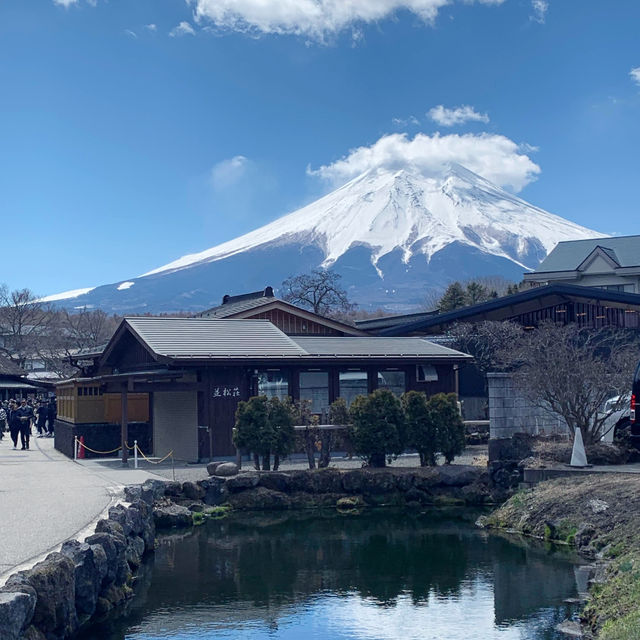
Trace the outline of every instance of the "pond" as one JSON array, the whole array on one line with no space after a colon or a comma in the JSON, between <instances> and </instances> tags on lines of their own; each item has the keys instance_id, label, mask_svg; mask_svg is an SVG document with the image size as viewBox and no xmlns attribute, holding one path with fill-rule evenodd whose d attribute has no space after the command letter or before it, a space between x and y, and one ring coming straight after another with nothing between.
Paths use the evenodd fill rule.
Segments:
<instances>
[{"instance_id":1,"label":"pond","mask_svg":"<svg viewBox=\"0 0 640 640\"><path fill-rule=\"evenodd\" d=\"M477 512L461 509L414 513L377 510L358 515L310 512L238 515L212 521L187 533L161 537L154 557L142 568L136 595L123 610L94 626L83 636L83 640L172 640L247 639L425 640L560 639L554 627L573 612L565 600L576 597L586 578L576 558L565 550L479 530L473 525Z\"/></svg>"}]
</instances>

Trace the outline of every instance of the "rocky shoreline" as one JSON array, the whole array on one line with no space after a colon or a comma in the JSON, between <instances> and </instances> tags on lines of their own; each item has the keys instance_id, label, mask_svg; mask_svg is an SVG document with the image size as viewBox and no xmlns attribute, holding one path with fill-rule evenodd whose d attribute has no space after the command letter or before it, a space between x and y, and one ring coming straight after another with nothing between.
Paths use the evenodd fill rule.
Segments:
<instances>
[{"instance_id":1,"label":"rocky shoreline","mask_svg":"<svg viewBox=\"0 0 640 640\"><path fill-rule=\"evenodd\" d=\"M593 561L595 570L589 586L589 599L581 612L579 622L573 629L574 637L595 638L602 640L637 640L640 636L640 611L638 605L640 594L640 477L633 474L600 474L579 478L565 478L543 482L532 489L518 492L489 516L480 518L480 526L513 532L575 547L579 553Z\"/></svg>"},{"instance_id":2,"label":"rocky shoreline","mask_svg":"<svg viewBox=\"0 0 640 640\"><path fill-rule=\"evenodd\" d=\"M492 487L486 470L478 466L452 465L442 467L367 469L343 471L335 469L288 472L246 472L230 477L215 476L196 482L147 481L144 485L125 488L124 502L109 509L108 518L97 521L94 534L81 541L71 540L30 569L13 574L0 589L0 639L5 640L66 640L110 610L125 603L132 595L137 573L144 556L154 550L157 530L179 527L190 527L223 510L277 510L327 507L351 509L369 506L436 506L497 504L505 498L504 491Z\"/></svg>"}]
</instances>

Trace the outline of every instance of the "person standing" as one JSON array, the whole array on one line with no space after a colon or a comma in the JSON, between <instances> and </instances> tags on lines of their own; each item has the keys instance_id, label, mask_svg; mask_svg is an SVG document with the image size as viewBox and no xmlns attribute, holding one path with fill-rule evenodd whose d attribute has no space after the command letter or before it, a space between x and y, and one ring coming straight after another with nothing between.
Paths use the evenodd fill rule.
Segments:
<instances>
[{"instance_id":1,"label":"person standing","mask_svg":"<svg viewBox=\"0 0 640 640\"><path fill-rule=\"evenodd\" d=\"M34 419L34 413L32 407L28 405L26 399L22 399L20 408L15 412L20 425L20 431L22 450L29 450L31 427L32 420Z\"/></svg>"},{"instance_id":2,"label":"person standing","mask_svg":"<svg viewBox=\"0 0 640 640\"><path fill-rule=\"evenodd\" d=\"M7 424L7 413L5 409L4 410L4 406L0 405L0 440L3 439Z\"/></svg>"},{"instance_id":3,"label":"person standing","mask_svg":"<svg viewBox=\"0 0 640 640\"><path fill-rule=\"evenodd\" d=\"M38 437L46 437L47 435L46 423L48 411L44 401L40 401L38 405L36 410L37 420L37 428L39 435Z\"/></svg>"},{"instance_id":4,"label":"person standing","mask_svg":"<svg viewBox=\"0 0 640 640\"><path fill-rule=\"evenodd\" d=\"M53 397L49 399L47 415L48 415L48 424L49 438L54 436L55 423L57 416L57 410L56 399L57 398Z\"/></svg>"},{"instance_id":5,"label":"person standing","mask_svg":"<svg viewBox=\"0 0 640 640\"><path fill-rule=\"evenodd\" d=\"M17 449L18 436L20 432L21 423L18 418L17 411L17 406L14 400L11 400L9 404L8 415L8 420L10 431L10 435L13 442L13 450Z\"/></svg>"}]
</instances>

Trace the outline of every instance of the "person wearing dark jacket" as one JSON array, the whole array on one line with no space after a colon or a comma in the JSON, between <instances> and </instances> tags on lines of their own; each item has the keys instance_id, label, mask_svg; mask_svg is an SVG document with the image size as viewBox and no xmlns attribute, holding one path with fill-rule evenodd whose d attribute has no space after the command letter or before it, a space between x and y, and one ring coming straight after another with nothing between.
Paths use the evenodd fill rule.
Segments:
<instances>
[{"instance_id":1,"label":"person wearing dark jacket","mask_svg":"<svg viewBox=\"0 0 640 640\"><path fill-rule=\"evenodd\" d=\"M17 407L16 403L12 400L9 404L7 415L11 438L13 442L13 446L14 450L17 449L18 436L20 432L20 427L21 425L17 415Z\"/></svg>"},{"instance_id":2,"label":"person wearing dark jacket","mask_svg":"<svg viewBox=\"0 0 640 640\"><path fill-rule=\"evenodd\" d=\"M54 434L55 422L57 414L56 398L50 398L48 406L48 426L49 436L53 437Z\"/></svg>"},{"instance_id":3,"label":"person wearing dark jacket","mask_svg":"<svg viewBox=\"0 0 640 640\"><path fill-rule=\"evenodd\" d=\"M31 428L31 424L34 417L33 408L28 405L26 399L22 399L20 408L15 412L20 425L20 431L22 450L29 450Z\"/></svg>"},{"instance_id":4,"label":"person wearing dark jacket","mask_svg":"<svg viewBox=\"0 0 640 640\"><path fill-rule=\"evenodd\" d=\"M37 420L36 424L39 435L38 437L46 437L47 433L46 424L48 410L43 400L39 404L36 410Z\"/></svg>"}]
</instances>

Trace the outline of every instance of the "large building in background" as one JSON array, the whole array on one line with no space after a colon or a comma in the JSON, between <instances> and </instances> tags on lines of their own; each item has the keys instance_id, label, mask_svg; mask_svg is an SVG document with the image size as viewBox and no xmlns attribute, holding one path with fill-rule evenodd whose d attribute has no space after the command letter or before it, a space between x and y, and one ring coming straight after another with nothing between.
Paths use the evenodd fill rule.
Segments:
<instances>
[{"instance_id":1,"label":"large building in background","mask_svg":"<svg viewBox=\"0 0 640 640\"><path fill-rule=\"evenodd\" d=\"M619 237L601 238L560 242L533 272L524 274L524 281L535 285L557 283L572 284L589 287L596 287L619 292L640 294L640 235Z\"/></svg>"}]
</instances>

